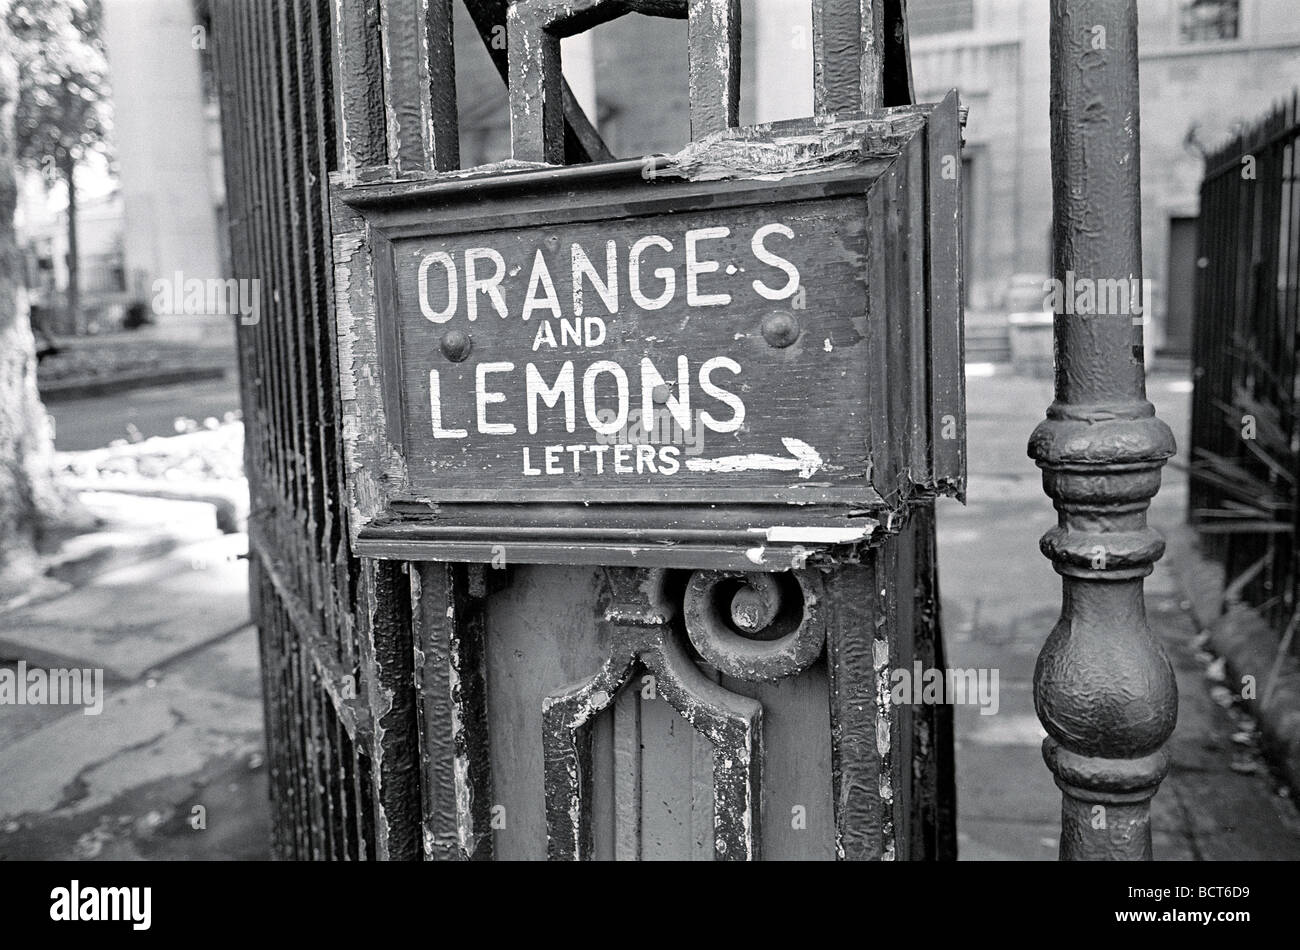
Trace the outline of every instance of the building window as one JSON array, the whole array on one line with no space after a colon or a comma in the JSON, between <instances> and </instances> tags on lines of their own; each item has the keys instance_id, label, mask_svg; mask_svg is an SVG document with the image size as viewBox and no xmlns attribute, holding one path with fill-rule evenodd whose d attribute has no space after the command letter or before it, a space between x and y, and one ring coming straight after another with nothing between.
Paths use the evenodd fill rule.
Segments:
<instances>
[{"instance_id":1,"label":"building window","mask_svg":"<svg viewBox=\"0 0 1300 950\"><path fill-rule=\"evenodd\" d=\"M973 29L973 0L910 0L906 7L908 31L913 36L918 36Z\"/></svg>"},{"instance_id":2,"label":"building window","mask_svg":"<svg viewBox=\"0 0 1300 950\"><path fill-rule=\"evenodd\" d=\"M1181 43L1193 43L1238 39L1240 18L1240 0L1181 0L1179 8L1179 38Z\"/></svg>"}]
</instances>

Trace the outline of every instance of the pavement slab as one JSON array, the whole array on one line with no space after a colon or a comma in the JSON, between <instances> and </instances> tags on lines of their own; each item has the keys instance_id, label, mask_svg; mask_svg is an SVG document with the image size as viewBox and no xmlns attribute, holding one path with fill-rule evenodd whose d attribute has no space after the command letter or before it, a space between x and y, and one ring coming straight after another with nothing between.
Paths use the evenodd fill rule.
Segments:
<instances>
[{"instance_id":1,"label":"pavement slab","mask_svg":"<svg viewBox=\"0 0 1300 950\"><path fill-rule=\"evenodd\" d=\"M151 669L247 624L250 618L247 589L246 535L226 535L182 546L161 557L113 569L96 577L93 583L58 598L0 615L0 658L48 665L103 669L111 678L135 680Z\"/></svg>"},{"instance_id":2,"label":"pavement slab","mask_svg":"<svg viewBox=\"0 0 1300 950\"><path fill-rule=\"evenodd\" d=\"M167 675L117 689L109 686L101 715L85 715L80 710L56 719L0 750L0 773L7 777L0 785L0 821L11 820L27 813L73 814L99 808L130 788L169 776L198 772L210 757L251 754L259 749L263 718L259 702L207 689L186 676Z\"/></svg>"},{"instance_id":3,"label":"pavement slab","mask_svg":"<svg viewBox=\"0 0 1300 950\"><path fill-rule=\"evenodd\" d=\"M0 743L0 858L75 859L268 858L270 834L255 628L247 627L136 683L108 687L104 710L98 717L67 710L17 739ZM7 718L14 707L5 707L0 718Z\"/></svg>"}]
</instances>

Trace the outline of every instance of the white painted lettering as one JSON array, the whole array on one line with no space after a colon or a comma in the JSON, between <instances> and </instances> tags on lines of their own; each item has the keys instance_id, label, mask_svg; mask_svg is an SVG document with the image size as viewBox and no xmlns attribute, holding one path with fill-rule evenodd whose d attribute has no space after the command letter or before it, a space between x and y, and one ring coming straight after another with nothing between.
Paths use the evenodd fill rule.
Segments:
<instances>
[{"instance_id":1,"label":"white painted lettering","mask_svg":"<svg viewBox=\"0 0 1300 950\"><path fill-rule=\"evenodd\" d=\"M419 266L417 274L418 294L421 311L424 317L434 323L443 323L450 319L456 310L458 291L458 279L454 263L450 255L441 251L435 251L425 256ZM439 264L446 270L447 306L441 310L435 309L430 302L428 290L428 273L430 266L435 263Z\"/></svg>"},{"instance_id":2,"label":"white painted lettering","mask_svg":"<svg viewBox=\"0 0 1300 950\"><path fill-rule=\"evenodd\" d=\"M713 383L710 377L715 368L724 368L739 376L741 370L740 364L728 357L718 356L705 361L701 366L699 372L699 383L705 393L729 406L733 411L732 419L721 423L711 414L706 411L700 411L699 416L701 423L708 428L719 433L726 433L738 431L745 420L746 410L743 400L735 394L725 390Z\"/></svg>"},{"instance_id":3,"label":"white painted lettering","mask_svg":"<svg viewBox=\"0 0 1300 950\"><path fill-rule=\"evenodd\" d=\"M538 414L537 403L539 396L548 407L554 409L562 396L565 401L565 414L566 430L571 433L575 430L576 401L575 396L575 373L572 361L565 361L553 385L548 387L536 366L530 362L525 366L525 383L529 434L536 434L538 430Z\"/></svg>"},{"instance_id":4,"label":"white painted lettering","mask_svg":"<svg viewBox=\"0 0 1300 950\"><path fill-rule=\"evenodd\" d=\"M782 270L787 276L787 283L777 291L772 289L756 278L752 283L755 291L764 298L775 301L787 299L797 293L800 285L800 276L796 267L787 260L769 251L764 244L764 239L770 234L778 234L788 239L794 239L794 232L784 224L774 223L760 227L753 236L751 244L752 252L759 261Z\"/></svg>"},{"instance_id":5,"label":"white painted lettering","mask_svg":"<svg viewBox=\"0 0 1300 950\"><path fill-rule=\"evenodd\" d=\"M699 293L698 280L700 275L718 271L721 266L717 260L701 260L698 256L698 246L701 241L721 239L730 235L730 229L726 227L714 227L688 230L685 235L686 257L686 301L689 306L723 306L731 303L731 295L726 293L710 294Z\"/></svg>"},{"instance_id":6,"label":"white painted lettering","mask_svg":"<svg viewBox=\"0 0 1300 950\"><path fill-rule=\"evenodd\" d=\"M488 423L486 410L488 405L506 402L506 394L499 392L489 392L486 388L486 378L488 374L510 372L515 368L512 362L483 362L476 367L476 393L477 425L479 433L509 435L517 432L513 423Z\"/></svg>"},{"instance_id":7,"label":"white painted lettering","mask_svg":"<svg viewBox=\"0 0 1300 950\"><path fill-rule=\"evenodd\" d=\"M673 245L667 239L657 235L649 235L639 239L632 245L629 256L629 293L638 307L647 310L657 310L667 305L674 295L676 274L672 267L658 267L653 272L654 276L663 282L664 288L659 296L652 298L645 296L642 291L640 268L642 254L648 247L655 246L667 252L673 251Z\"/></svg>"},{"instance_id":8,"label":"white painted lettering","mask_svg":"<svg viewBox=\"0 0 1300 950\"><path fill-rule=\"evenodd\" d=\"M505 261L499 252L491 248L471 248L465 251L466 294L467 298L467 316L470 321L476 320L478 311L478 296L480 292L487 294L493 306L502 318L507 317L507 308L500 286L505 274ZM490 277L480 278L477 273L478 261L492 261L494 271Z\"/></svg>"},{"instance_id":9,"label":"white painted lettering","mask_svg":"<svg viewBox=\"0 0 1300 950\"><path fill-rule=\"evenodd\" d=\"M468 434L465 429L443 429L442 414L440 376L438 370L431 370L429 374L431 419L434 437L439 439L458 438L466 438Z\"/></svg>"},{"instance_id":10,"label":"white painted lettering","mask_svg":"<svg viewBox=\"0 0 1300 950\"><path fill-rule=\"evenodd\" d=\"M584 374L583 385L584 408L588 424L599 434L612 434L622 429L627 421L629 406L629 384L627 374L618 363L606 360L592 362ZM609 373L616 382L618 410L610 421L602 421L598 414L595 390L596 378L603 373Z\"/></svg>"}]
</instances>

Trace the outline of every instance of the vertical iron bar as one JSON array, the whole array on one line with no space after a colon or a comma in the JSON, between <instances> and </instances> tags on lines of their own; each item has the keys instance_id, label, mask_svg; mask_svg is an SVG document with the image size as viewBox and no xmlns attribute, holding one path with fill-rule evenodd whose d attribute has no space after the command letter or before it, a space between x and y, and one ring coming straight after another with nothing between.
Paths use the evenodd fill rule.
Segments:
<instances>
[{"instance_id":1,"label":"vertical iron bar","mask_svg":"<svg viewBox=\"0 0 1300 950\"><path fill-rule=\"evenodd\" d=\"M812 0L812 27L814 58L814 103L816 114L877 110L885 104L883 81L884 0Z\"/></svg>"},{"instance_id":2,"label":"vertical iron bar","mask_svg":"<svg viewBox=\"0 0 1300 950\"><path fill-rule=\"evenodd\" d=\"M563 164L565 155L563 98L560 91L562 82L560 37L552 31L549 12L534 5L510 4L506 18L507 43L513 54L509 58L509 88L512 155L515 160Z\"/></svg>"},{"instance_id":3,"label":"vertical iron bar","mask_svg":"<svg viewBox=\"0 0 1300 950\"><path fill-rule=\"evenodd\" d=\"M368 824L375 836L375 856L382 860L413 860L421 857L421 815L418 731L413 684L414 679L408 568L404 563L367 559L362 559L364 634L361 640L365 688L373 725L369 757L373 818Z\"/></svg>"},{"instance_id":4,"label":"vertical iron bar","mask_svg":"<svg viewBox=\"0 0 1300 950\"><path fill-rule=\"evenodd\" d=\"M356 651L351 620L355 605L356 560L347 548L343 491L344 479L338 420L341 416L338 385L339 373L332 305L334 295L329 212L328 176L339 166L338 141L334 105L334 50L331 16L312 0L299 0L309 13L311 52L315 90L313 102L317 150L316 171L319 205L315 213L320 239L323 291L315 329L322 361L320 367L321 376L330 383L317 429L323 458L322 487L327 515L320 556L331 572L331 599L326 605L325 628L335 634L339 644L339 659L346 668L356 668Z\"/></svg>"},{"instance_id":5,"label":"vertical iron bar","mask_svg":"<svg viewBox=\"0 0 1300 950\"><path fill-rule=\"evenodd\" d=\"M380 37L378 0L331 0L336 77L335 85L339 92L335 99L338 121L338 141L341 153L340 165L346 178L354 182L363 168L384 165L388 158L384 103L382 51Z\"/></svg>"},{"instance_id":6,"label":"vertical iron bar","mask_svg":"<svg viewBox=\"0 0 1300 950\"><path fill-rule=\"evenodd\" d=\"M705 136L738 126L739 109L741 20L740 0L689 0L688 38L689 50L690 137L697 142Z\"/></svg>"},{"instance_id":7,"label":"vertical iron bar","mask_svg":"<svg viewBox=\"0 0 1300 950\"><path fill-rule=\"evenodd\" d=\"M315 545L319 516L315 474L318 467L313 433L319 413L317 389L309 377L309 368L316 364L315 354L304 332L306 316L316 305L303 272L309 265L309 251L304 245L310 241L305 189L308 179L301 149L306 135L299 123L302 91L295 66L293 36L289 19L289 3L277 4L273 35L279 54L279 107L276 111L279 148L275 156L281 172L280 196L284 214L281 244L287 251L285 276L289 279L285 294L286 318L283 324L287 339L290 363L283 368L295 397L295 462L297 471L294 528L300 544L303 582L298 595L316 610L323 600Z\"/></svg>"},{"instance_id":8,"label":"vertical iron bar","mask_svg":"<svg viewBox=\"0 0 1300 950\"><path fill-rule=\"evenodd\" d=\"M310 539L313 582L313 609L323 614L325 632L334 633L332 557L324 539L329 535L331 522L328 449L320 437L329 409L331 378L327 373L326 347L319 326L331 300L328 278L331 262L324 243L327 230L324 215L327 172L319 145L324 133L317 117L321 95L314 43L318 35L311 27L303 2L290 3L288 35L296 40L288 45L296 89L294 120L300 130L299 165L301 172L301 224L305 245L300 264L300 283L307 295L307 307L299 314L305 387L311 413L307 447L312 530Z\"/></svg>"},{"instance_id":9,"label":"vertical iron bar","mask_svg":"<svg viewBox=\"0 0 1300 950\"><path fill-rule=\"evenodd\" d=\"M452 30L452 0L380 0L380 7L388 148L396 174L401 177L457 168L459 164L454 57Z\"/></svg>"},{"instance_id":10,"label":"vertical iron bar","mask_svg":"<svg viewBox=\"0 0 1300 950\"><path fill-rule=\"evenodd\" d=\"M1060 523L1044 535L1041 546L1063 578L1062 614L1041 652L1034 677L1035 705L1048 734L1042 752L1063 793L1060 857L1064 860L1138 860L1151 858L1149 804L1169 766L1163 746L1176 721L1177 690L1172 667L1144 618L1143 579L1163 552L1164 540L1146 524L1146 509L1159 487L1161 467L1175 451L1173 435L1146 400L1141 323L1129 311L1078 313L1073 305L1056 308L1056 398L1031 438L1029 450L1043 472L1044 489L1056 506ZM1131 282L1141 279L1137 0L1051 0L1051 116L1055 276L1064 290L1057 303L1068 301L1078 280Z\"/></svg>"},{"instance_id":11,"label":"vertical iron bar","mask_svg":"<svg viewBox=\"0 0 1300 950\"><path fill-rule=\"evenodd\" d=\"M255 482L251 484L254 504L270 496L280 497L284 490L280 471L278 391L270 365L268 343L271 324L264 268L265 220L261 212L265 205L258 166L261 155L256 88L256 53L251 40L251 10L246 2L236 4L237 14L232 12L233 32L240 55L240 92L237 104L244 155L241 193L244 201L248 239L248 266L243 276L258 280L263 292L261 321L249 331L251 360L246 370L251 378L249 385L258 395L258 406L245 425L259 432L258 442L262 450ZM279 531L274 518L265 518L264 529L273 536ZM253 511L254 520L264 515L259 504Z\"/></svg>"},{"instance_id":12,"label":"vertical iron bar","mask_svg":"<svg viewBox=\"0 0 1300 950\"><path fill-rule=\"evenodd\" d=\"M565 122L563 164L571 164L608 160L614 158L562 77L560 82ZM508 0L461 0L481 37L487 52L503 81L509 83L508 49L498 42L498 30L507 20Z\"/></svg>"}]
</instances>

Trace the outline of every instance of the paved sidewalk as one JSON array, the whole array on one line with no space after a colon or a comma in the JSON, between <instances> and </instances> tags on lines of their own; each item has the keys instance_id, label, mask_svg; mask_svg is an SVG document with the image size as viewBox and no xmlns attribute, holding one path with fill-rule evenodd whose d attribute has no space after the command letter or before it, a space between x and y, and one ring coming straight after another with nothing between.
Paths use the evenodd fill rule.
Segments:
<instances>
[{"instance_id":1,"label":"paved sidewalk","mask_svg":"<svg viewBox=\"0 0 1300 950\"><path fill-rule=\"evenodd\" d=\"M67 593L0 613L0 665L16 671L18 665L103 670L103 712L88 716L80 705L4 705L0 714L0 859L268 858L269 832L256 633L249 622L245 536L218 533L210 506L99 494L86 497L109 523L99 536L111 538L115 554L91 558L93 574Z\"/></svg>"},{"instance_id":2,"label":"paved sidewalk","mask_svg":"<svg viewBox=\"0 0 1300 950\"><path fill-rule=\"evenodd\" d=\"M1032 675L1039 648L1059 616L1060 580L1038 549L1038 538L1056 519L1049 499L1043 494L1039 472L1026 454L1027 438L1052 399L1050 381L1001 376L968 378L970 485L967 507L945 500L939 507L940 579L949 661L955 668L999 668L1001 702L997 715L982 716L975 705L957 708L959 849L961 859L1056 859L1061 796L1040 756L1042 732L1033 708ZM1179 576L1190 573L1186 549L1174 547L1147 581L1148 619L1174 662L1180 693L1179 721L1171 741L1172 768L1153 804L1153 823L1156 858L1191 860L1300 858L1300 815L1262 762L1252 724L1233 707L1220 706L1209 655L1204 653ZM1149 380L1150 397L1178 437L1181 455L1166 467L1163 486L1152 507L1150 522L1167 534L1182 528L1186 509L1186 439L1190 391L1185 379L1157 374Z\"/></svg>"}]
</instances>

